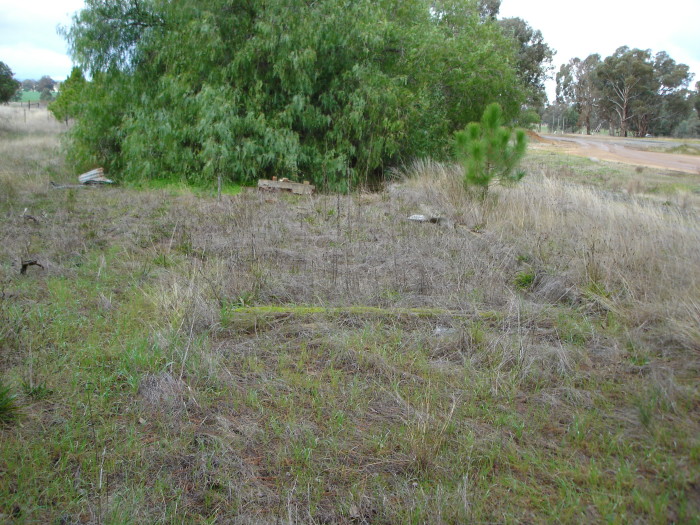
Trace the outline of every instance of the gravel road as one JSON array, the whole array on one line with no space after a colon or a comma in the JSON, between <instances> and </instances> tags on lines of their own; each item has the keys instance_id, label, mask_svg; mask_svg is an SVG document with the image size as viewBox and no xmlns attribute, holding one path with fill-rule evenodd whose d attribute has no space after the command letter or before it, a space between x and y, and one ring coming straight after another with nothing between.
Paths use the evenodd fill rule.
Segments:
<instances>
[{"instance_id":1,"label":"gravel road","mask_svg":"<svg viewBox=\"0 0 700 525\"><path fill-rule=\"evenodd\" d=\"M645 151L646 148L662 145L664 147L672 147L681 143L670 143L666 140L618 138L572 135L541 135L544 139L563 146L569 154L594 158L602 160L611 161L696 174L700 174L700 156Z\"/></svg>"}]
</instances>

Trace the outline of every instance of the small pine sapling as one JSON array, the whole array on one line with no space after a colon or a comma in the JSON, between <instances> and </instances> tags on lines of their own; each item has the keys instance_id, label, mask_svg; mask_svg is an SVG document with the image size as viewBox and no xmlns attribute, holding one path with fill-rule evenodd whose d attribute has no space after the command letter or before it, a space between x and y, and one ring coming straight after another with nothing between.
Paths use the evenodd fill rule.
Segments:
<instances>
[{"instance_id":1,"label":"small pine sapling","mask_svg":"<svg viewBox=\"0 0 700 525\"><path fill-rule=\"evenodd\" d=\"M482 200L486 198L489 187L494 181L504 185L515 184L524 177L525 173L516 169L526 150L527 140L525 132L521 129L516 130L503 126L503 111L499 104L493 102L485 109L480 123L476 122L469 123L465 130L455 133L455 153L458 160L464 167L464 184L467 189L477 188Z\"/></svg>"}]
</instances>

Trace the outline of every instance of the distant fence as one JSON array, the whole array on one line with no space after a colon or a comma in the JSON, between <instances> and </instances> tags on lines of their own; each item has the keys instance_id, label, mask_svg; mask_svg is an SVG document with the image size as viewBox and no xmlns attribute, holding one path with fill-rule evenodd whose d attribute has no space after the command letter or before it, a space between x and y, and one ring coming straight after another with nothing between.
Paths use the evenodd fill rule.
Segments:
<instances>
[{"instance_id":1,"label":"distant fence","mask_svg":"<svg viewBox=\"0 0 700 525\"><path fill-rule=\"evenodd\" d=\"M17 103L20 107L25 108L30 110L33 109L46 108L51 101L21 101Z\"/></svg>"}]
</instances>

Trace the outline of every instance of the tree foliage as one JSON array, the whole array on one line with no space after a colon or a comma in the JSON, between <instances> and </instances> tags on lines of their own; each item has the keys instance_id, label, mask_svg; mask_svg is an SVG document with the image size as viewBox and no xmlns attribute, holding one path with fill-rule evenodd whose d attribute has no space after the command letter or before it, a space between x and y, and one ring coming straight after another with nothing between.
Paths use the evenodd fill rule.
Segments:
<instances>
[{"instance_id":1,"label":"tree foliage","mask_svg":"<svg viewBox=\"0 0 700 525\"><path fill-rule=\"evenodd\" d=\"M478 189L482 198L486 196L490 185L495 181L505 184L512 184L518 182L524 176L524 172L515 170L526 151L527 143L527 138L524 130L514 130L504 126L503 113L502 108L496 102L486 107L480 122L473 122L468 125L465 130L455 133L455 154L464 167L464 179L465 187L470 188L474 187Z\"/></svg>"},{"instance_id":2,"label":"tree foliage","mask_svg":"<svg viewBox=\"0 0 700 525\"><path fill-rule=\"evenodd\" d=\"M541 31L533 28L524 20L520 18L506 18L499 21L504 33L512 38L516 45L517 57L517 71L522 81L528 88L528 102L533 108L541 109L546 101L546 96L544 84L552 68L552 61L555 51L545 42Z\"/></svg>"},{"instance_id":3,"label":"tree foliage","mask_svg":"<svg viewBox=\"0 0 700 525\"><path fill-rule=\"evenodd\" d=\"M592 121L596 118L607 120L611 128L618 128L624 137L630 132L642 137L649 133L669 136L679 124L689 118L693 103L693 95L688 86L692 76L687 65L676 63L667 53L662 51L653 56L650 50L632 49L624 46L619 48L610 56L601 61L599 55L592 55L583 60L575 58L561 67L557 76L557 100L561 103L574 105L580 116L581 122L590 131Z\"/></svg>"},{"instance_id":4,"label":"tree foliage","mask_svg":"<svg viewBox=\"0 0 700 525\"><path fill-rule=\"evenodd\" d=\"M484 20L489 20L487 19L495 20L498 15L500 10L501 0L478 0L478 8L480 17Z\"/></svg>"},{"instance_id":5,"label":"tree foliage","mask_svg":"<svg viewBox=\"0 0 700 525\"><path fill-rule=\"evenodd\" d=\"M586 127L586 133L590 136L592 122L596 110L599 105L600 93L597 84L596 72L601 62L600 55L592 54L583 60L576 58L571 59L568 64L563 64L556 76L556 91L557 103L572 104L578 115L578 124Z\"/></svg>"},{"instance_id":6,"label":"tree foliage","mask_svg":"<svg viewBox=\"0 0 700 525\"><path fill-rule=\"evenodd\" d=\"M50 76L44 75L46 76L42 76L36 84L36 90L42 92L47 91L52 92L56 84L56 83Z\"/></svg>"},{"instance_id":7,"label":"tree foliage","mask_svg":"<svg viewBox=\"0 0 700 525\"><path fill-rule=\"evenodd\" d=\"M339 188L377 176L387 165L412 156L446 156L452 133L478 117L489 102L500 101L507 119L518 115L524 91L511 65L514 61L512 46L494 21L481 19L475 0L377 0L302 2L287 0L200 0L88 0L65 33L75 61L92 80L81 88L81 105L75 106L77 122L72 131L71 157L80 165L102 164L117 176L141 178L176 177L193 181L213 178L216 174L245 183L269 175L302 177Z\"/></svg>"},{"instance_id":8,"label":"tree foliage","mask_svg":"<svg viewBox=\"0 0 700 525\"><path fill-rule=\"evenodd\" d=\"M70 75L61 85L60 91L55 101L49 105L49 109L57 120L66 120L76 118L80 113L82 101L87 82L80 68L73 68Z\"/></svg>"},{"instance_id":9,"label":"tree foliage","mask_svg":"<svg viewBox=\"0 0 700 525\"><path fill-rule=\"evenodd\" d=\"M20 87L19 81L15 80L12 71L8 65L0 61L0 103L5 103L12 99Z\"/></svg>"},{"instance_id":10,"label":"tree foliage","mask_svg":"<svg viewBox=\"0 0 700 525\"><path fill-rule=\"evenodd\" d=\"M41 92L40 96L40 100L44 102L50 102L54 100L54 96L52 91L51 91L47 88L46 88Z\"/></svg>"}]
</instances>

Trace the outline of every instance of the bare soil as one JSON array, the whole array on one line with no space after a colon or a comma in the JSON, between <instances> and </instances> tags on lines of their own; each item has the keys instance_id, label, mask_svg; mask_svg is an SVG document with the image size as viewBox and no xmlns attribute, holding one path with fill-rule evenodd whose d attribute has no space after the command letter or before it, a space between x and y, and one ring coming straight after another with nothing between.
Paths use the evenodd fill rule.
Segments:
<instances>
[{"instance_id":1,"label":"bare soil","mask_svg":"<svg viewBox=\"0 0 700 525\"><path fill-rule=\"evenodd\" d=\"M544 135L540 147L553 148L568 154L634 165L695 174L700 173L700 157L696 156L652 151L645 151L648 147L652 146L647 139L638 139L573 135Z\"/></svg>"}]
</instances>

